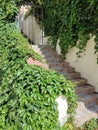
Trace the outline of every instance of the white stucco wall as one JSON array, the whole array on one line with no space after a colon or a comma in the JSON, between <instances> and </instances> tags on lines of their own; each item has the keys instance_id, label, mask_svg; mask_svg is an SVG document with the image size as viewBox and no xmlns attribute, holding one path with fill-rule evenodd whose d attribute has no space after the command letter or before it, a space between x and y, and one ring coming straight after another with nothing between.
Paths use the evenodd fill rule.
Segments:
<instances>
[{"instance_id":1,"label":"white stucco wall","mask_svg":"<svg viewBox=\"0 0 98 130\"><path fill-rule=\"evenodd\" d=\"M41 45L42 43L42 36L43 38L43 44L46 45L47 43L47 39L48 38L44 37L44 32L42 35L42 28L41 30L40 26L36 21L35 17L32 15L28 16L25 20L24 17L26 13L30 7L31 6L21 6L20 10L19 19L20 17L19 21L20 25L19 26L24 35L26 35L33 43L37 45Z\"/></svg>"},{"instance_id":2,"label":"white stucco wall","mask_svg":"<svg viewBox=\"0 0 98 130\"><path fill-rule=\"evenodd\" d=\"M44 37L44 34L42 34L42 30L40 26L36 21L34 16L32 15L30 16L26 19L23 21L23 31L26 36L27 34L27 36L30 40L34 42L34 44L39 45L41 45L42 43L42 35L43 37L43 43L45 46L47 43L47 38Z\"/></svg>"},{"instance_id":3,"label":"white stucco wall","mask_svg":"<svg viewBox=\"0 0 98 130\"><path fill-rule=\"evenodd\" d=\"M29 18L24 19L23 24L23 33L32 41L36 44L38 45L41 44L41 30L37 23L36 22L34 17L32 16L27 17Z\"/></svg>"},{"instance_id":4,"label":"white stucco wall","mask_svg":"<svg viewBox=\"0 0 98 130\"><path fill-rule=\"evenodd\" d=\"M88 42L87 44L86 51L83 53L81 58L77 58L76 54L77 50L76 48L72 48L66 56L68 58L65 60L69 62L71 66L75 68L77 72L80 72L82 77L86 78L88 81L88 83L92 84L95 88L95 91L98 92L98 64L96 63L96 59L97 57L94 53L95 50L94 49L95 44L94 39L95 38L91 38ZM60 48L58 44L57 49L57 51L60 55Z\"/></svg>"}]
</instances>

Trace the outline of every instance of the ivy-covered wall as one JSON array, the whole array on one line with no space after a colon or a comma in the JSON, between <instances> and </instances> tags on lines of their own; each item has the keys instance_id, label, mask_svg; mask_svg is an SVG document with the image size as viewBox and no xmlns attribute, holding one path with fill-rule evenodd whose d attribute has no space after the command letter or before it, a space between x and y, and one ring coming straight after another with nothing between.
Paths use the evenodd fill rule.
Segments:
<instances>
[{"instance_id":1,"label":"ivy-covered wall","mask_svg":"<svg viewBox=\"0 0 98 130\"><path fill-rule=\"evenodd\" d=\"M89 40L91 35L95 35L95 39L94 39L96 43L94 47L95 49L95 53L97 53L98 51L98 13L98 0L88 0L84 1L78 0L66 0L68 1L62 0L63 1L58 0L58 2L44 0L44 27L46 35L46 36L50 36L51 41L54 48L56 47L57 40L59 39L59 43L61 50L62 55L65 56L66 53L73 47L77 47L79 50L77 54L80 56L80 53L84 51L88 40Z\"/></svg>"},{"instance_id":2,"label":"ivy-covered wall","mask_svg":"<svg viewBox=\"0 0 98 130\"><path fill-rule=\"evenodd\" d=\"M29 5L30 6L26 5L22 5L21 7L20 5L20 10L18 15L18 19L19 27L21 31L23 34L24 35L28 38L30 42L36 45L43 45L41 44L46 45L47 43L48 38L46 37L44 37L44 30L42 30L42 25L40 25L36 19L36 17L34 17L34 14L30 14L28 17L29 10L30 12L31 6Z\"/></svg>"}]
</instances>

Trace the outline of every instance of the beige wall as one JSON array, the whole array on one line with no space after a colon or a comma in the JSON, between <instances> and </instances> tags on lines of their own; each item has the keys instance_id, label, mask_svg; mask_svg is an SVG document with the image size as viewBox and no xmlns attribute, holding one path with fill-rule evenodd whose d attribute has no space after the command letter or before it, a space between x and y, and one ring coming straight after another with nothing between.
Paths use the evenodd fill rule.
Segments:
<instances>
[{"instance_id":1,"label":"beige wall","mask_svg":"<svg viewBox=\"0 0 98 130\"><path fill-rule=\"evenodd\" d=\"M42 43L42 34L43 36L45 35L41 33L43 32L42 31L39 24L37 23L34 16L32 15L28 16L25 20L24 17L26 13L30 7L31 6L21 6L20 11L19 17L21 18L19 19L20 23L19 21L20 25L19 26L23 33L32 41L33 41L33 43L37 45L41 45ZM43 43L44 45L47 44L47 38L44 37L43 40Z\"/></svg>"},{"instance_id":2,"label":"beige wall","mask_svg":"<svg viewBox=\"0 0 98 130\"><path fill-rule=\"evenodd\" d=\"M23 33L32 41L36 44L38 45L41 44L41 33L42 35L41 30L39 26L36 22L34 17L33 16L29 16L28 18L23 21Z\"/></svg>"},{"instance_id":3,"label":"beige wall","mask_svg":"<svg viewBox=\"0 0 98 130\"><path fill-rule=\"evenodd\" d=\"M29 38L27 39L29 39L35 43L33 44L40 45L42 44L42 37L43 35L43 44L46 45L47 43L47 38L44 37L44 33L42 34L42 31L39 24L37 23L34 16L32 15L28 16L25 20L24 17L26 13L30 7L31 6L24 5L26 6L21 6L19 16L17 17L19 17L18 21L20 29L24 34L25 35Z\"/></svg>"},{"instance_id":4,"label":"beige wall","mask_svg":"<svg viewBox=\"0 0 98 130\"><path fill-rule=\"evenodd\" d=\"M39 45L41 45L42 44L42 31L39 24L37 23L34 16L32 15L30 16L26 19L23 21L23 31L26 36L27 34L27 36L30 40L34 42L34 44ZM43 37L45 38L43 38L43 43L45 46L47 43L47 38ZM43 35L44 36L44 34Z\"/></svg>"},{"instance_id":5,"label":"beige wall","mask_svg":"<svg viewBox=\"0 0 98 130\"><path fill-rule=\"evenodd\" d=\"M94 53L95 50L94 49L95 41L94 43L94 38L91 38L88 42L87 44L86 51L83 53L81 58L77 58L76 54L77 50L76 48L72 48L69 52L66 57L68 58L66 59L69 63L70 61L70 65L75 68L77 72L80 72L82 77L86 78L88 80L88 84L89 83L95 86L96 91L98 92L98 64L96 62L96 57L97 57ZM57 51L60 55L60 49L58 44L57 49Z\"/></svg>"}]
</instances>

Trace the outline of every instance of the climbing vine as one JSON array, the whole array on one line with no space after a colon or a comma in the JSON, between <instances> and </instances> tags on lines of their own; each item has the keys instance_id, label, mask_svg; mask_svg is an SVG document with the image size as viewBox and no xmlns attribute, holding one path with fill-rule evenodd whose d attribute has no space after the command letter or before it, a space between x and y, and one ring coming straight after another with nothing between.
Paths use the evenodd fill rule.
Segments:
<instances>
[{"instance_id":1,"label":"climbing vine","mask_svg":"<svg viewBox=\"0 0 98 130\"><path fill-rule=\"evenodd\" d=\"M95 49L95 53L97 53L98 51L98 13L98 1L96 0L88 0L84 1L78 0L67 0L69 1L62 0L62 2L59 2L57 3L53 1L50 2L50 1L45 0L44 7L45 11L44 18L44 27L46 36L50 36L52 43L53 47L56 47L56 44L59 39L59 44L61 48L61 53L62 53L64 57L65 55L69 50L70 48L74 47L74 46L78 48L79 50L78 54L84 51L87 42L90 38L91 36L95 36L95 43L96 41Z\"/></svg>"}]
</instances>

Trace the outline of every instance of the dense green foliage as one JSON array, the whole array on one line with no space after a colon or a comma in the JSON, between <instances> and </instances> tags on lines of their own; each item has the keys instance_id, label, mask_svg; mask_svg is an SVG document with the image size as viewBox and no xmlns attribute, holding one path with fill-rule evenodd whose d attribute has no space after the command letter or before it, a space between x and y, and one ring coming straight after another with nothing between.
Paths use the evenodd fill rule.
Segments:
<instances>
[{"instance_id":1,"label":"dense green foliage","mask_svg":"<svg viewBox=\"0 0 98 130\"><path fill-rule=\"evenodd\" d=\"M69 50L69 49L75 46L75 47L79 48L79 52L77 53L80 53L85 50L85 47L87 42L90 38L90 36L95 36L96 45L95 46L95 52L98 52L98 5L98 0L85 0L87 1L81 0L66 0L68 1L63 0L60 2L58 4L53 1L50 2L50 1L45 0L44 5L45 12L44 17L44 27L46 35L46 36L50 36L50 38L52 42L53 47L55 47L58 40L59 40L59 44L61 48L61 53L62 51L63 57Z\"/></svg>"},{"instance_id":2,"label":"dense green foliage","mask_svg":"<svg viewBox=\"0 0 98 130\"><path fill-rule=\"evenodd\" d=\"M57 96L63 94L65 95L67 99L69 104L69 108L68 113L72 114L74 111L76 107L76 96L75 96L73 84L70 82L65 80L63 76L51 71L43 69L39 67L35 66L31 66L27 65L26 61L29 56L33 56L35 58L40 58L37 54L31 51L26 43L27 41L19 33L17 29L14 24L11 23L7 24L1 23L0 27L2 31L0 31L1 38L0 43L0 57L1 61L0 70L1 77L0 90L0 129L3 130L5 129L10 130L32 130L32 128L35 130L44 130L48 129L51 130L56 129L57 126L60 130L57 120L58 114L56 105L55 100Z\"/></svg>"},{"instance_id":3,"label":"dense green foliage","mask_svg":"<svg viewBox=\"0 0 98 130\"><path fill-rule=\"evenodd\" d=\"M65 79L62 75L60 75L56 72L49 70L42 69L41 67L31 65L31 66L26 63L27 59L32 56L34 58L43 61L43 59L31 49L26 39L22 37L14 22L15 16L17 9L17 1L19 2L19 0L13 1L9 1L1 0L0 7L0 130L33 130L31 129L38 130L61 130L61 129L57 120L58 116L57 105L55 101L56 97L62 94L66 96L68 103L68 113L72 116L75 110L76 106L76 96L74 90L74 85L70 82L66 80ZM66 127L67 129L67 126L63 126Z\"/></svg>"},{"instance_id":4,"label":"dense green foliage","mask_svg":"<svg viewBox=\"0 0 98 130\"><path fill-rule=\"evenodd\" d=\"M93 119L95 118L92 119L84 124L84 125L79 128L75 129L78 130L98 130L98 119Z\"/></svg>"},{"instance_id":5,"label":"dense green foliage","mask_svg":"<svg viewBox=\"0 0 98 130\"><path fill-rule=\"evenodd\" d=\"M7 61L6 60L10 62L11 61L13 61L17 59L22 58L23 61L25 58L25 62L27 58L31 56L32 56L36 59L41 60L43 60L42 57L34 52L29 45L27 39L23 38L23 36L22 36L17 28L15 23L6 23L3 21L1 22L0 23L0 30L1 28L0 35L0 56L5 59L0 59L2 61L4 61L2 62L0 62L2 64L5 61L3 60Z\"/></svg>"},{"instance_id":6,"label":"dense green foliage","mask_svg":"<svg viewBox=\"0 0 98 130\"><path fill-rule=\"evenodd\" d=\"M91 119L91 120L87 122L84 126L85 130L97 130L98 128L98 119Z\"/></svg>"},{"instance_id":7,"label":"dense green foliage","mask_svg":"<svg viewBox=\"0 0 98 130\"><path fill-rule=\"evenodd\" d=\"M56 106L55 101L55 99L58 95L63 94L67 97L69 104L69 112L73 112L76 106L75 102L76 100L73 88L73 85L67 81L61 76L54 72L48 71L46 71L38 67L25 65L20 69L17 67L13 66L13 67L8 69L6 68L3 70L7 72L4 74L0 90L1 95L0 102L0 120L1 128L4 129L4 128L10 130L32 130L32 128L35 130L44 130L48 129L52 130L54 129L56 130L56 127L59 127L57 120L58 115Z\"/></svg>"},{"instance_id":8,"label":"dense green foliage","mask_svg":"<svg viewBox=\"0 0 98 130\"><path fill-rule=\"evenodd\" d=\"M38 3L38 5L42 3L42 2L39 1L41 0L0 0L0 21L1 19L4 20L9 20L7 21L11 20L9 21L14 21L17 14L19 8L21 4L25 4L26 3L31 4L29 3L36 4L37 5Z\"/></svg>"}]
</instances>

